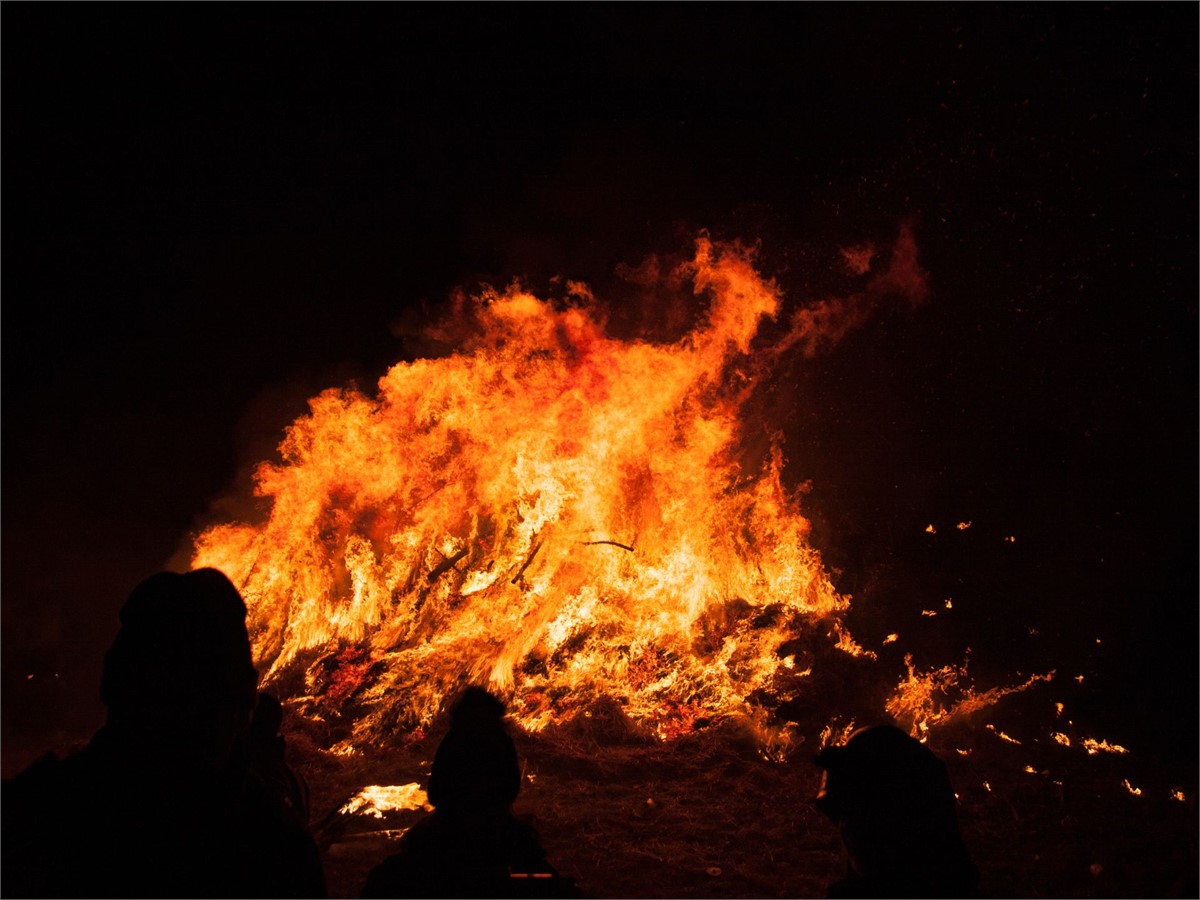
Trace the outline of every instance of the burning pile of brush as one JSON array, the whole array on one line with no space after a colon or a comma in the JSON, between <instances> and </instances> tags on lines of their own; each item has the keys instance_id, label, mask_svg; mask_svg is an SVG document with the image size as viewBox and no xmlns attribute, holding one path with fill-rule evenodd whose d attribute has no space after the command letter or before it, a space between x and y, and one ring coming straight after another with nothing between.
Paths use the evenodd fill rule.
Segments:
<instances>
[{"instance_id":1,"label":"burning pile of brush","mask_svg":"<svg viewBox=\"0 0 1200 900\"><path fill-rule=\"evenodd\" d=\"M785 311L780 288L756 270L752 250L699 238L692 259L667 271L665 280L705 305L690 331L672 340L618 339L608 334L604 307L585 285L569 282L557 301L542 300L516 285L457 298L449 317L431 330L452 351L391 367L373 395L333 388L310 400L311 411L288 428L278 461L257 468L256 490L270 505L263 522L218 524L196 538L193 565L218 567L236 581L248 602L255 654L267 685L309 715L352 722L351 742L388 740L426 728L447 696L473 682L508 696L513 717L530 732L557 726L607 703L641 730L666 740L734 715L760 724L765 745L787 741L785 709L829 708L829 677L846 658L871 659L843 625L850 598L838 592L812 545L798 492L785 486L779 424L759 420L773 405L762 389L772 368L789 353L808 353L859 324L888 296L918 304L927 292L912 233L903 228L880 271L872 273L873 246L843 251L848 274L862 282L859 291ZM949 712L933 703L950 679L910 671L888 708L924 729ZM958 700L977 705L996 698L968 691ZM850 722L829 722L826 739Z\"/></svg>"}]
</instances>

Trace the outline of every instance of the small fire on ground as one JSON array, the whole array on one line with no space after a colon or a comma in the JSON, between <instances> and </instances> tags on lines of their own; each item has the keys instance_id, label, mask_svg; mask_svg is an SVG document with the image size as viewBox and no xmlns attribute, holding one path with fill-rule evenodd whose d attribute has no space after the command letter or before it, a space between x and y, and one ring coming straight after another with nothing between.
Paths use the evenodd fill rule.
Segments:
<instances>
[{"instance_id":1,"label":"small fire on ground","mask_svg":"<svg viewBox=\"0 0 1200 900\"><path fill-rule=\"evenodd\" d=\"M400 785L367 785L340 807L339 813L346 815L362 815L381 819L386 812L409 810L431 810L425 790L417 782Z\"/></svg>"}]
</instances>

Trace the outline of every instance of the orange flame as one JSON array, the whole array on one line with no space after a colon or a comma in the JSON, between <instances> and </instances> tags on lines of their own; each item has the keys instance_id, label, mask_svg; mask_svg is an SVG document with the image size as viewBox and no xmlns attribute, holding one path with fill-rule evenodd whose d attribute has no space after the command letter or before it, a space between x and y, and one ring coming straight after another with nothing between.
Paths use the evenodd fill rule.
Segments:
<instances>
[{"instance_id":1,"label":"orange flame","mask_svg":"<svg viewBox=\"0 0 1200 900\"><path fill-rule=\"evenodd\" d=\"M458 301L456 325L471 336L451 355L396 364L379 382L377 396L331 388L310 401L310 413L292 423L280 448L282 463L262 463L256 474L256 493L271 504L266 522L216 525L196 538L193 565L218 567L240 585L250 610L255 654L268 682L337 714L354 703L357 737L427 724L445 696L468 682L488 684L513 696L513 716L531 730L558 721L599 697L615 698L632 720L648 720L661 737L683 733L716 716L750 712L748 698L787 667L777 652L781 644L848 608L807 539L809 525L782 479L783 455L777 437L759 464L743 459L741 410L762 376L762 364L797 342L810 349L833 301L817 317L797 315L782 343L754 352L760 324L780 312L780 290L754 270L750 251L701 238L683 273L709 302L708 314L691 333L672 343L614 340L586 286L573 285L569 304L547 303L517 286ZM911 234L904 231L889 266L851 306L860 317L870 298L920 279ZM836 624L837 649L873 657Z\"/></svg>"},{"instance_id":2,"label":"orange flame","mask_svg":"<svg viewBox=\"0 0 1200 900\"><path fill-rule=\"evenodd\" d=\"M1126 748L1118 744L1110 743L1105 739L1098 740L1091 738L1084 738L1081 743L1089 755L1095 755L1102 752L1111 754L1124 755L1129 752Z\"/></svg>"},{"instance_id":3,"label":"orange flame","mask_svg":"<svg viewBox=\"0 0 1200 900\"><path fill-rule=\"evenodd\" d=\"M978 692L967 681L967 665L958 666L948 665L922 672L915 667L910 653L904 659L908 675L900 683L886 705L887 711L901 724L907 727L913 735L923 739L931 727L967 717L978 711L992 706L1003 697L1026 690L1039 682L1050 682L1056 671L1031 676L1022 683ZM990 724L986 727L1004 740L1019 743Z\"/></svg>"}]
</instances>

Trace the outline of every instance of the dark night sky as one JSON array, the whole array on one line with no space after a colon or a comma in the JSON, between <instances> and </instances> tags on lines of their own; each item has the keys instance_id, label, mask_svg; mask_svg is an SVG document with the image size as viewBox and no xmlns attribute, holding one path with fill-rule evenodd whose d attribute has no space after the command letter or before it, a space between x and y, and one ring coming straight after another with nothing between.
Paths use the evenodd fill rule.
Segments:
<instances>
[{"instance_id":1,"label":"dark night sky","mask_svg":"<svg viewBox=\"0 0 1200 900\"><path fill-rule=\"evenodd\" d=\"M722 238L763 239L762 265L797 303L832 288L839 245L893 237L901 221L913 221L933 294L922 310L887 313L820 358L791 366L788 450L796 480L810 479L816 543L852 583L898 560L946 575L976 559L975 657L985 672L1047 664L1096 667L1096 706L1112 705L1150 747L1195 755L1197 647L1197 8L1195 4L881 5L5 4L3 11L3 739L6 770L99 724L98 671L127 591L174 556L214 500L235 487L315 391L354 378L366 386L412 349L395 328L460 285L524 275L535 289L557 272L605 286L618 263L682 249L701 226ZM919 544L925 523L973 518L981 537L1020 534L1020 557L958 557ZM1017 639L1034 622L1044 638L1036 652Z\"/></svg>"}]
</instances>

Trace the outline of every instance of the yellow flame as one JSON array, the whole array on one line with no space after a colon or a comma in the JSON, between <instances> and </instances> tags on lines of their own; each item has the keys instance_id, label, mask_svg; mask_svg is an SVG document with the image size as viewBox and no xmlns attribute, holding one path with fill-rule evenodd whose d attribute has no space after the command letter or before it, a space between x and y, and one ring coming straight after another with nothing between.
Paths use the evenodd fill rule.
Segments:
<instances>
[{"instance_id":1,"label":"yellow flame","mask_svg":"<svg viewBox=\"0 0 1200 900\"><path fill-rule=\"evenodd\" d=\"M1021 742L998 729L992 724L985 725L987 729L992 732L1003 741L1017 745L1021 745Z\"/></svg>"},{"instance_id":2,"label":"yellow flame","mask_svg":"<svg viewBox=\"0 0 1200 900\"><path fill-rule=\"evenodd\" d=\"M929 728L968 716L992 705L1005 696L1026 690L1038 682L1051 681L1056 672L1030 676L1024 683L977 692L967 681L967 667L949 665L921 672L913 665L911 653L905 656L906 675L886 704L886 709L898 723L909 728L911 734L918 736L926 734Z\"/></svg>"},{"instance_id":3,"label":"yellow flame","mask_svg":"<svg viewBox=\"0 0 1200 900\"><path fill-rule=\"evenodd\" d=\"M1101 752L1112 754L1124 755L1129 752L1126 748L1118 744L1111 744L1105 739L1097 740L1090 738L1084 738L1081 742L1089 755L1095 755Z\"/></svg>"},{"instance_id":4,"label":"yellow flame","mask_svg":"<svg viewBox=\"0 0 1200 900\"><path fill-rule=\"evenodd\" d=\"M861 656L870 659L876 659L877 655L872 651L867 650L860 646L853 638L848 631L844 629L841 625L836 625L835 630L837 635L836 648L852 656Z\"/></svg>"},{"instance_id":5,"label":"yellow flame","mask_svg":"<svg viewBox=\"0 0 1200 900\"><path fill-rule=\"evenodd\" d=\"M396 810L431 810L425 790L416 782L402 785L372 785L366 786L340 808L338 813L346 815L360 814L382 819L385 812Z\"/></svg>"}]
</instances>

